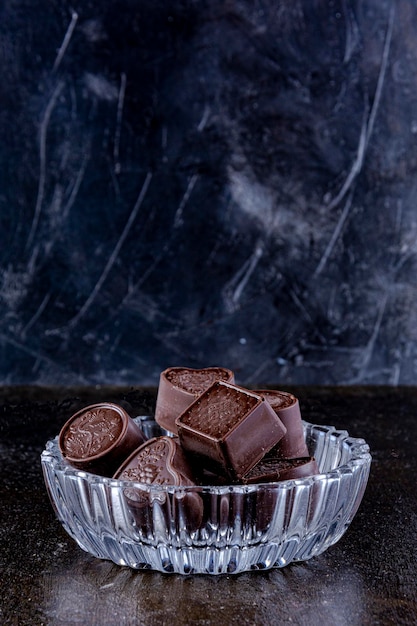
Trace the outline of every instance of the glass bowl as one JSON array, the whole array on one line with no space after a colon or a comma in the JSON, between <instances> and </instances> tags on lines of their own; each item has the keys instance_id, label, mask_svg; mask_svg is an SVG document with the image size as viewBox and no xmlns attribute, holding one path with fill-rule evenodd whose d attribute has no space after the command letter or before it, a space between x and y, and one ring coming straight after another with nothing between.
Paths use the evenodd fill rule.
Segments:
<instances>
[{"instance_id":1,"label":"glass bowl","mask_svg":"<svg viewBox=\"0 0 417 626\"><path fill-rule=\"evenodd\" d=\"M266 484L219 486L178 487L149 485L106 478L73 468L62 458L56 438L48 442L40 458L47 490L57 516L65 529L81 548L94 556L136 569L149 569L167 573L194 574L236 574L244 571L280 568L294 561L304 561L320 554L340 539L350 524L361 502L367 483L371 462L368 446L364 440L350 437L347 432L331 427L303 422L307 446L317 462L321 473L310 477ZM148 438L166 433L149 416L135 418ZM201 506L202 514L196 522L196 500Z\"/></svg>"}]
</instances>

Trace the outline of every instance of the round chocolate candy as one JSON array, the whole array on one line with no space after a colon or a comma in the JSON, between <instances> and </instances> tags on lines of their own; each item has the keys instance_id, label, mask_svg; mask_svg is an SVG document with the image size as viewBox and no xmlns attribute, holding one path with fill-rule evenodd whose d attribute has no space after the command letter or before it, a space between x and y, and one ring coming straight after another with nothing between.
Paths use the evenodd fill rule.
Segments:
<instances>
[{"instance_id":1,"label":"round chocolate candy","mask_svg":"<svg viewBox=\"0 0 417 626\"><path fill-rule=\"evenodd\" d=\"M308 457L309 453L305 439L299 402L295 396L285 391L273 390L263 390L255 391L267 400L286 428L287 432L277 445L275 450L283 457L287 458Z\"/></svg>"},{"instance_id":2,"label":"round chocolate candy","mask_svg":"<svg viewBox=\"0 0 417 626\"><path fill-rule=\"evenodd\" d=\"M111 477L122 462L134 450L144 442L145 438L140 428L122 407L113 403L101 403L88 406L75 413L64 425L60 432L58 442L63 457L73 466L97 474Z\"/></svg>"}]
</instances>

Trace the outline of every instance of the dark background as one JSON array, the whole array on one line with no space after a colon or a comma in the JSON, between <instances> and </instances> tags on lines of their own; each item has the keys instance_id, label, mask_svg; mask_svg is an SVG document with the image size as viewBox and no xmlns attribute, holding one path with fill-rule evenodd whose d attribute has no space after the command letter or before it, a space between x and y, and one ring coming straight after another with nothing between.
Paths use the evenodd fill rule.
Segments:
<instances>
[{"instance_id":1,"label":"dark background","mask_svg":"<svg viewBox=\"0 0 417 626\"><path fill-rule=\"evenodd\" d=\"M174 365L197 367L220 365L233 369L240 384L414 384L417 365L416 253L417 85L417 7L413 1L235 0L102 0L98 2L73 0L4 0L0 5L0 379L3 384L156 384L161 370Z\"/></svg>"}]
</instances>

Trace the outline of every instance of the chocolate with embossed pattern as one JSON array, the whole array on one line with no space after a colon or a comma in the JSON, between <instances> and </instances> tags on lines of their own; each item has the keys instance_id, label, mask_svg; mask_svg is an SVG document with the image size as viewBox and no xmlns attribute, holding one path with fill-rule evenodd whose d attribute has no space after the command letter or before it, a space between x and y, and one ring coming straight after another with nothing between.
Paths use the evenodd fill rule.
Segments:
<instances>
[{"instance_id":1,"label":"chocolate with embossed pattern","mask_svg":"<svg viewBox=\"0 0 417 626\"><path fill-rule=\"evenodd\" d=\"M256 393L260 394L267 400L283 423L287 430L285 435L276 446L273 452L284 458L289 458L306 457L310 455L305 441L305 439L300 408L298 399L292 394L284 391L274 390L257 390Z\"/></svg>"},{"instance_id":2,"label":"chocolate with embossed pattern","mask_svg":"<svg viewBox=\"0 0 417 626\"><path fill-rule=\"evenodd\" d=\"M251 469L241 480L244 484L253 484L273 482L278 482L292 479L303 478L317 474L319 471L316 460L310 456L291 459L285 459L268 454Z\"/></svg>"},{"instance_id":3,"label":"chocolate with embossed pattern","mask_svg":"<svg viewBox=\"0 0 417 626\"><path fill-rule=\"evenodd\" d=\"M115 479L131 481L152 487L175 486L195 486L192 470L176 438L164 436L150 439L131 454L124 462L114 475ZM139 527L148 530L153 528L153 516L163 515L168 523L170 519L174 519L179 526L184 525L190 530L196 528L200 525L203 514L203 503L199 493L185 489L171 493L164 489L148 489L139 485L124 489L125 497Z\"/></svg>"},{"instance_id":4,"label":"chocolate with embossed pattern","mask_svg":"<svg viewBox=\"0 0 417 626\"><path fill-rule=\"evenodd\" d=\"M217 381L204 392L177 418L176 423L181 444L188 453L193 455L195 465L217 472L234 480L241 478L284 436L287 430L268 402L260 395L227 382Z\"/></svg>"},{"instance_id":5,"label":"chocolate with embossed pattern","mask_svg":"<svg viewBox=\"0 0 417 626\"><path fill-rule=\"evenodd\" d=\"M312 476L319 473L319 469L316 460L310 456L302 458L290 459L284 459L274 455L272 450L241 480L244 484L262 485L256 489L256 513L254 517L258 531L264 532L271 523L279 497L279 493L272 483L295 479L300 479ZM311 514L314 514L316 504L315 495L310 502L310 508Z\"/></svg>"},{"instance_id":6,"label":"chocolate with embossed pattern","mask_svg":"<svg viewBox=\"0 0 417 626\"><path fill-rule=\"evenodd\" d=\"M128 455L146 440L140 428L121 406L111 403L99 403L83 408L72 416L64 425L59 435L59 445L62 455L72 465L80 469L106 476L112 476L115 470Z\"/></svg>"},{"instance_id":7,"label":"chocolate with embossed pattern","mask_svg":"<svg viewBox=\"0 0 417 626\"><path fill-rule=\"evenodd\" d=\"M234 375L232 371L226 368L220 367L209 367L202 369L195 369L183 367L171 367L161 372L158 390L155 412L155 420L161 427L175 434L178 434L177 427L175 423L176 418L202 393L213 383L218 380L234 383Z\"/></svg>"}]
</instances>

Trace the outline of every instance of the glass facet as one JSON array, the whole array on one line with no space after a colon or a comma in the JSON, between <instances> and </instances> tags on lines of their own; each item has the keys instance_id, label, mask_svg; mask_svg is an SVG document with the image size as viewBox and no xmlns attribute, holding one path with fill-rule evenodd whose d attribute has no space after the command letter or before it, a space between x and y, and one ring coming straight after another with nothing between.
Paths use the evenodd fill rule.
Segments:
<instances>
[{"instance_id":1,"label":"glass facet","mask_svg":"<svg viewBox=\"0 0 417 626\"><path fill-rule=\"evenodd\" d=\"M367 483L371 462L369 448L364 440L350 437L347 432L328 426L315 425L304 422L306 441L311 455L315 457L321 473L307 478L257 485L178 487L153 486L101 477L71 467L61 456L56 439L48 442L41 456L41 462L48 493L57 516L65 529L81 548L94 556L136 569L145 569L184 574L221 574L283 567L293 561L305 561L321 553L339 540L350 524L361 502ZM148 416L137 419L147 436L166 434ZM203 519L197 527L190 511L193 498L201 498L203 502Z\"/></svg>"}]
</instances>

